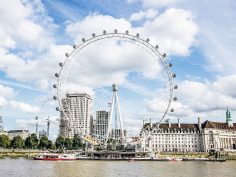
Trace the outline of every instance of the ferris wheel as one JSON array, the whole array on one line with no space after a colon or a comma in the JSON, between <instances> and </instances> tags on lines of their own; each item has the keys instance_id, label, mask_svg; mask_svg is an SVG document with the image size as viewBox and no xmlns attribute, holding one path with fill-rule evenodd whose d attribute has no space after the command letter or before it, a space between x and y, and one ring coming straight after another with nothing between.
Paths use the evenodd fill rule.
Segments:
<instances>
[{"instance_id":1,"label":"ferris wheel","mask_svg":"<svg viewBox=\"0 0 236 177\"><path fill-rule=\"evenodd\" d=\"M82 38L81 44L77 45L73 45L73 50L69 53L65 53L65 60L59 63L59 68L60 66L59 72L55 73L56 82L53 86L56 90L56 94L53 98L58 102L58 107L55 109L58 111L64 116L64 122L68 123L70 112L63 103L65 103L64 98L65 96L62 90L63 83L67 78L72 62L72 61L76 54L80 53L83 49L93 44L106 39L115 39L125 41L138 46L142 48L152 57L162 65L166 74L167 78L167 88L168 96L166 105L164 110L161 116L158 121L156 121L155 125L158 126L165 118L169 111L174 113L174 109L171 106L172 101L177 101L177 97L174 96L174 90L179 88L174 83L173 79L176 77L176 74L172 72L171 67L172 69L172 63L169 62L165 53L160 53L158 45L152 45L149 38L145 39L141 38L139 33L134 35L129 33L128 29L124 32L119 32L116 29L112 32L108 32L104 30L102 34L96 35L94 32L89 39ZM89 135L81 131L77 133L80 133L84 140L90 143L95 145L100 144ZM107 136L103 137L107 139Z\"/></svg>"}]
</instances>

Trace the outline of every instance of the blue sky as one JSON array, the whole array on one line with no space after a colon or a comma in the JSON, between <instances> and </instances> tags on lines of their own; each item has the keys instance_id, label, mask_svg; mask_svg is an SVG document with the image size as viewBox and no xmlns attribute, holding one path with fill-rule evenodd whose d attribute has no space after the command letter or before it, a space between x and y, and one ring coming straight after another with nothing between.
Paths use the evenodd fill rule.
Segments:
<instances>
[{"instance_id":1,"label":"blue sky","mask_svg":"<svg viewBox=\"0 0 236 177\"><path fill-rule=\"evenodd\" d=\"M7 0L0 4L0 114L3 118L5 129L25 128L34 131L34 117L40 115L40 129L47 129L45 120L49 115L52 120L52 138L56 138L58 131L58 114L55 110L56 104L51 98L55 93L51 86L55 82L54 73L58 71L58 62L65 60L64 53L72 51L72 45L81 43L81 37L89 38L93 32L97 34L102 33L102 29L112 32L115 28L123 32L127 29L133 34L140 33L141 37L145 39L149 37L153 45L158 44L160 47L160 51L168 54L168 61L174 64L173 70L177 75L175 81L180 87L175 94L179 100L171 106L177 111L167 116L173 123L179 117L182 122L196 122L196 118L200 116L203 120L225 121L225 111L227 106L231 109L233 121L236 108L236 76L235 67L236 27L235 23L236 15L235 9L236 5L235 0L215 1L213 6L211 1L202 0L198 1L176 0L99 0L81 1L33 0ZM161 86L167 81L157 61L153 63L153 58L142 50L126 43L119 45L116 40L108 40L87 48L78 55L65 84L75 84L79 92L86 91L93 94L95 102L94 109L105 108L111 96L110 85L116 81L120 86L120 97L125 127L133 133L138 132L143 120L151 117L157 121L163 112L162 104L166 101L166 88ZM74 78L74 74L79 76Z\"/></svg>"}]
</instances>

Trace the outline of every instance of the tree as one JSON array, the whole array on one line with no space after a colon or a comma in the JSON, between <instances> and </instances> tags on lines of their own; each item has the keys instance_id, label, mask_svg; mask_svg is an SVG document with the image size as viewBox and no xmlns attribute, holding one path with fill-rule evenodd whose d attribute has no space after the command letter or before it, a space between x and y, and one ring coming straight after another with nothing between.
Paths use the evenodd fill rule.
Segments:
<instances>
[{"instance_id":1,"label":"tree","mask_svg":"<svg viewBox=\"0 0 236 177\"><path fill-rule=\"evenodd\" d=\"M11 147L15 149L18 148L22 148L24 145L24 141L21 136L18 136L14 137L11 141Z\"/></svg>"},{"instance_id":2,"label":"tree","mask_svg":"<svg viewBox=\"0 0 236 177\"><path fill-rule=\"evenodd\" d=\"M66 149L72 149L73 148L72 145L72 140L70 138L66 138L64 142L64 145Z\"/></svg>"},{"instance_id":3,"label":"tree","mask_svg":"<svg viewBox=\"0 0 236 177\"><path fill-rule=\"evenodd\" d=\"M8 136L6 135L0 135L0 147L3 148L8 148L10 144L10 141Z\"/></svg>"},{"instance_id":4,"label":"tree","mask_svg":"<svg viewBox=\"0 0 236 177\"><path fill-rule=\"evenodd\" d=\"M54 149L53 142L50 140L49 140L47 145L47 149Z\"/></svg>"},{"instance_id":5,"label":"tree","mask_svg":"<svg viewBox=\"0 0 236 177\"><path fill-rule=\"evenodd\" d=\"M25 147L31 149L33 146L32 140L31 136L30 136L26 138L25 143Z\"/></svg>"},{"instance_id":6,"label":"tree","mask_svg":"<svg viewBox=\"0 0 236 177\"><path fill-rule=\"evenodd\" d=\"M39 145L40 149L41 147L42 149L47 148L48 144L48 140L49 141L47 136L42 136L40 139Z\"/></svg>"},{"instance_id":7,"label":"tree","mask_svg":"<svg viewBox=\"0 0 236 177\"><path fill-rule=\"evenodd\" d=\"M55 143L57 148L60 149L64 147L64 144L65 140L63 136L58 136Z\"/></svg>"},{"instance_id":8,"label":"tree","mask_svg":"<svg viewBox=\"0 0 236 177\"><path fill-rule=\"evenodd\" d=\"M35 149L38 147L38 142L39 142L38 138L36 134L31 134L32 147Z\"/></svg>"},{"instance_id":9,"label":"tree","mask_svg":"<svg viewBox=\"0 0 236 177\"><path fill-rule=\"evenodd\" d=\"M38 141L39 141L36 134L31 134L30 136L26 138L25 143L25 147L27 148L31 148L29 149L33 148L34 148L34 149L38 147Z\"/></svg>"},{"instance_id":10,"label":"tree","mask_svg":"<svg viewBox=\"0 0 236 177\"><path fill-rule=\"evenodd\" d=\"M72 141L72 145L74 149L78 149L83 146L82 144L81 137L80 139L79 135L75 134L77 135L74 135L74 137Z\"/></svg>"}]
</instances>

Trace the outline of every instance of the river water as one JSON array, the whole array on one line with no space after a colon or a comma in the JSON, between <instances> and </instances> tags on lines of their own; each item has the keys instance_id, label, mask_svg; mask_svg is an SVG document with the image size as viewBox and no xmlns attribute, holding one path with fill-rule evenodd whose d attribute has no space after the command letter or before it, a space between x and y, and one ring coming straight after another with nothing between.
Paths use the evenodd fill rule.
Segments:
<instances>
[{"instance_id":1,"label":"river water","mask_svg":"<svg viewBox=\"0 0 236 177\"><path fill-rule=\"evenodd\" d=\"M0 159L0 177L68 177L124 177L190 177L236 177L236 161L218 162L150 162L132 162L132 163L124 161L85 161L65 162L43 161L37 161L22 158L18 159Z\"/></svg>"}]
</instances>

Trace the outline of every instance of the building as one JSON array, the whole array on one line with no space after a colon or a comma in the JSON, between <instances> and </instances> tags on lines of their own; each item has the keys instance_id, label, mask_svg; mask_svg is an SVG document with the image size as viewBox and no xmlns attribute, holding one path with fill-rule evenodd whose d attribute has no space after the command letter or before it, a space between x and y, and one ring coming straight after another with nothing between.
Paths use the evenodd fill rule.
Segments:
<instances>
[{"instance_id":1,"label":"building","mask_svg":"<svg viewBox=\"0 0 236 177\"><path fill-rule=\"evenodd\" d=\"M111 135L110 136L112 139L119 140L122 138L122 130L120 129L113 129L115 128L111 129ZM126 130L123 130L124 140L126 141L127 136L125 135L127 135Z\"/></svg>"},{"instance_id":2,"label":"building","mask_svg":"<svg viewBox=\"0 0 236 177\"><path fill-rule=\"evenodd\" d=\"M97 111L96 113L95 130L95 138L97 142L102 143L104 142L107 134L109 119L109 112L105 111L101 110L103 111Z\"/></svg>"},{"instance_id":3,"label":"building","mask_svg":"<svg viewBox=\"0 0 236 177\"><path fill-rule=\"evenodd\" d=\"M214 122L206 121L202 124L203 128L202 132L203 142L203 151L209 152L211 149L219 150L223 150L228 151L236 150L236 123L230 123L230 124L219 122Z\"/></svg>"},{"instance_id":4,"label":"building","mask_svg":"<svg viewBox=\"0 0 236 177\"><path fill-rule=\"evenodd\" d=\"M61 112L60 118L61 116L60 127L60 135L64 136L65 137L73 138L75 134L89 135L90 134L91 124L93 109L93 100L90 95L89 95L85 93L77 93L73 94L66 94L66 96L62 101L62 106L65 112L61 111Z\"/></svg>"},{"instance_id":5,"label":"building","mask_svg":"<svg viewBox=\"0 0 236 177\"><path fill-rule=\"evenodd\" d=\"M137 150L141 151L160 152L171 152L175 151L188 152L208 152L212 150L219 150L232 151L236 150L236 123L229 122L229 119L226 120L227 123L219 122L206 121L202 123L201 122L200 118L198 118L198 123L194 124L181 124L178 119L178 123L164 123L159 125L155 124L148 123L144 124L141 134L142 139L141 144L137 146Z\"/></svg>"},{"instance_id":6,"label":"building","mask_svg":"<svg viewBox=\"0 0 236 177\"><path fill-rule=\"evenodd\" d=\"M23 139L25 140L28 136L30 136L29 130L9 130L8 133L9 139L13 139L14 137L19 136Z\"/></svg>"},{"instance_id":7,"label":"building","mask_svg":"<svg viewBox=\"0 0 236 177\"><path fill-rule=\"evenodd\" d=\"M48 138L48 132L44 130L40 130L42 131L38 131L39 138L40 140L43 136L47 136Z\"/></svg>"}]
</instances>

